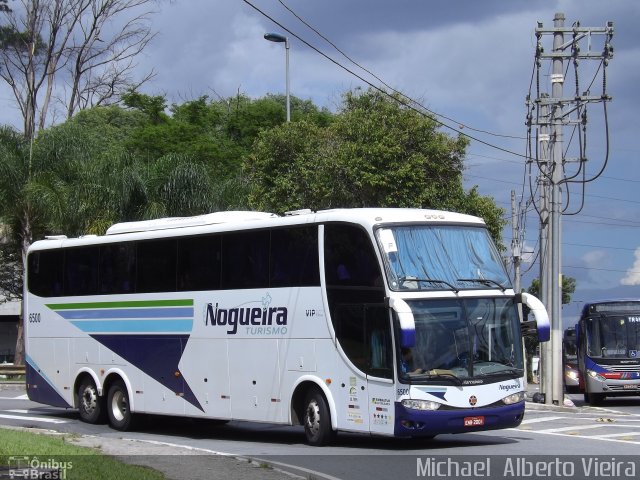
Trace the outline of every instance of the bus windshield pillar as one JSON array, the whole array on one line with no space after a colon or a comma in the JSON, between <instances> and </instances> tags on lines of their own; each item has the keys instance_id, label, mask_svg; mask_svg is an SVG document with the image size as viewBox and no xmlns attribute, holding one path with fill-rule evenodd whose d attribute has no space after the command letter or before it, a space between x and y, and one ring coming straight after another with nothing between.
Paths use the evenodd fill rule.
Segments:
<instances>
[{"instance_id":1,"label":"bus windshield pillar","mask_svg":"<svg viewBox=\"0 0 640 480\"><path fill-rule=\"evenodd\" d=\"M415 346L415 322L412 310L404 300L392 297L389 300L389 307L394 310L398 317L400 328L400 346L404 348L410 348Z\"/></svg>"}]
</instances>

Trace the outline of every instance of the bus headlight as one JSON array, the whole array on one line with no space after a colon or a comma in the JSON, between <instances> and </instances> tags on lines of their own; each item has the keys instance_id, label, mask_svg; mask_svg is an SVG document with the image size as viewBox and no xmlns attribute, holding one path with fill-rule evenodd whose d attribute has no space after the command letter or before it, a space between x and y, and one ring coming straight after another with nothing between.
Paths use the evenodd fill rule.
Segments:
<instances>
[{"instance_id":1,"label":"bus headlight","mask_svg":"<svg viewBox=\"0 0 640 480\"><path fill-rule=\"evenodd\" d=\"M597 372L591 370L587 370L587 374L591 377L601 382L605 382L606 380L606 378L601 375Z\"/></svg>"},{"instance_id":2,"label":"bus headlight","mask_svg":"<svg viewBox=\"0 0 640 480\"><path fill-rule=\"evenodd\" d=\"M525 392L520 391L522 392L517 392L507 396L502 399L503 403L506 405L511 405L525 400Z\"/></svg>"},{"instance_id":3,"label":"bus headlight","mask_svg":"<svg viewBox=\"0 0 640 480\"><path fill-rule=\"evenodd\" d=\"M575 371L575 370L567 368L565 371L565 375L569 378L573 380L578 380L578 372Z\"/></svg>"},{"instance_id":4,"label":"bus headlight","mask_svg":"<svg viewBox=\"0 0 640 480\"><path fill-rule=\"evenodd\" d=\"M441 404L436 402L425 400L420 400L406 399L401 402L403 407L410 409L421 410L428 410L432 411L440 408Z\"/></svg>"}]
</instances>

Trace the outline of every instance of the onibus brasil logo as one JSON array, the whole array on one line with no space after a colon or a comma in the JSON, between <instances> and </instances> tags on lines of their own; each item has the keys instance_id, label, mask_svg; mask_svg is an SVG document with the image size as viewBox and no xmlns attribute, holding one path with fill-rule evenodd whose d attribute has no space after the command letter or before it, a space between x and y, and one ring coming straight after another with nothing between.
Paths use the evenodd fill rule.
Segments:
<instances>
[{"instance_id":1,"label":"onibus brasil logo","mask_svg":"<svg viewBox=\"0 0 640 480\"><path fill-rule=\"evenodd\" d=\"M67 477L67 471L73 468L73 461L62 461L51 458L42 458L26 456L10 456L8 459L9 474L8 478L13 479L38 479L65 480Z\"/></svg>"},{"instance_id":2,"label":"onibus brasil logo","mask_svg":"<svg viewBox=\"0 0 640 480\"><path fill-rule=\"evenodd\" d=\"M271 306L272 298L268 292L265 296L258 300L230 308L222 308L218 302L206 304L204 316L206 326L227 326L227 335L236 335L239 330L248 335L283 335L287 334L288 311L287 307Z\"/></svg>"}]
</instances>

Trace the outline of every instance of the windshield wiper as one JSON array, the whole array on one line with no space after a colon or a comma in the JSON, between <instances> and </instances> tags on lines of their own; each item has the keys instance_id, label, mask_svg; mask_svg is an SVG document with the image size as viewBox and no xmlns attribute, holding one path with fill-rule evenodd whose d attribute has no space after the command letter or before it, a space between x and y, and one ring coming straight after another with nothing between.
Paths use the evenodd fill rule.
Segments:
<instances>
[{"instance_id":1,"label":"windshield wiper","mask_svg":"<svg viewBox=\"0 0 640 480\"><path fill-rule=\"evenodd\" d=\"M501 376L506 374L511 375L515 375L522 376L524 373L524 369L523 369L507 368L509 369L504 369L502 370L485 373L481 373L474 376L484 377L497 376Z\"/></svg>"},{"instance_id":2,"label":"windshield wiper","mask_svg":"<svg viewBox=\"0 0 640 480\"><path fill-rule=\"evenodd\" d=\"M451 372L442 371L438 371L433 373L429 373L429 371L425 371L420 377L425 377L428 379L440 379L451 380L455 385L462 386L462 380Z\"/></svg>"},{"instance_id":3,"label":"windshield wiper","mask_svg":"<svg viewBox=\"0 0 640 480\"><path fill-rule=\"evenodd\" d=\"M409 277L405 276L400 276L402 277L398 277L399 286L401 287L405 282L416 281L414 282L441 284L447 285L450 288L457 294L460 290L448 282L443 280L435 279L425 279Z\"/></svg>"},{"instance_id":4,"label":"windshield wiper","mask_svg":"<svg viewBox=\"0 0 640 480\"><path fill-rule=\"evenodd\" d=\"M491 279L477 278L467 278L469 279L462 278L458 278L460 279L456 279L456 281L461 282L474 282L482 284L487 286L494 285L498 287L504 292L507 289L503 285L496 281Z\"/></svg>"}]
</instances>

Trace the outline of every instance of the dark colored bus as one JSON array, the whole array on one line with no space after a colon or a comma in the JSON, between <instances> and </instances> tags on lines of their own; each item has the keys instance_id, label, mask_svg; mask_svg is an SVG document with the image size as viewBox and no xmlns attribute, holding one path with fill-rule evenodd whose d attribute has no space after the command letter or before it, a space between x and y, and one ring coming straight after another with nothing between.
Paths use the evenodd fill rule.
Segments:
<instances>
[{"instance_id":1,"label":"dark colored bus","mask_svg":"<svg viewBox=\"0 0 640 480\"><path fill-rule=\"evenodd\" d=\"M576 325L577 351L580 390L584 393L585 401L593 405L600 404L606 397L621 396L640 396L640 359L638 355L640 348L640 299L622 299L593 302L585 304L578 324Z\"/></svg>"}]
</instances>

